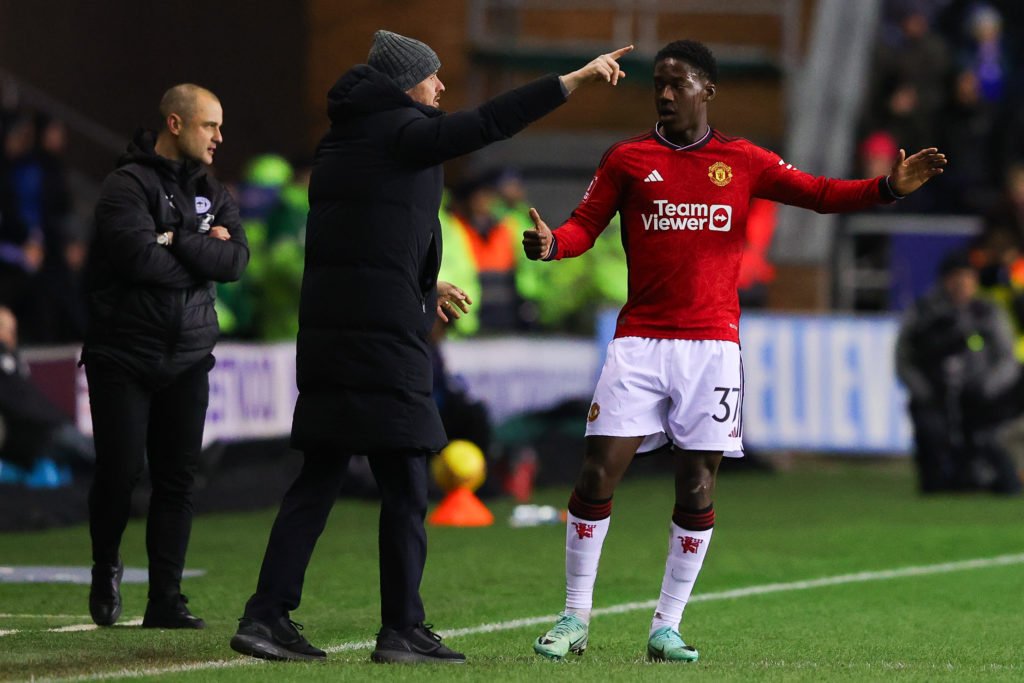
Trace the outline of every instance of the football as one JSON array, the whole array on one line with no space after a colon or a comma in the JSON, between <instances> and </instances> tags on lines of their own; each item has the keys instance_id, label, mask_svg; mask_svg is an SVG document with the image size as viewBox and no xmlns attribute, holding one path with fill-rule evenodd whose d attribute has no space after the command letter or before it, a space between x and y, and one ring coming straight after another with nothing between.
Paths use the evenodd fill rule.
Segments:
<instances>
[{"instance_id":1,"label":"football","mask_svg":"<svg viewBox=\"0 0 1024 683\"><path fill-rule=\"evenodd\" d=\"M484 455L478 446L467 440L453 440L439 453L433 459L431 465L434 478L438 485L445 491L451 491L459 488L463 488L474 491L484 482L486 474L486 465Z\"/></svg>"}]
</instances>

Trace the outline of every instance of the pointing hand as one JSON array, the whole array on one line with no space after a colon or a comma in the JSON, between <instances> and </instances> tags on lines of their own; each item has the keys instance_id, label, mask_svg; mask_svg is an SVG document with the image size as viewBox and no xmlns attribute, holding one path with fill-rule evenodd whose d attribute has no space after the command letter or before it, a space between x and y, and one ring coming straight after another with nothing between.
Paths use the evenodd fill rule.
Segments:
<instances>
[{"instance_id":1,"label":"pointing hand","mask_svg":"<svg viewBox=\"0 0 1024 683\"><path fill-rule=\"evenodd\" d=\"M593 60L581 69L561 77L562 81L570 92L574 90L580 85L589 81L604 81L614 86L620 78L624 78L626 74L619 68L618 59L635 48L632 44L606 54L601 55Z\"/></svg>"}]
</instances>

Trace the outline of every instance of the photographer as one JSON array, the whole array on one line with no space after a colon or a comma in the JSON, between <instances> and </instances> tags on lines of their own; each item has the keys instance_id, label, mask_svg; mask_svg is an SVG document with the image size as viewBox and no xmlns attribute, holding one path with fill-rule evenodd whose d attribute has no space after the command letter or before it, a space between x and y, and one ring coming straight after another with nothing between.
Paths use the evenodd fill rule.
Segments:
<instances>
[{"instance_id":1,"label":"photographer","mask_svg":"<svg viewBox=\"0 0 1024 683\"><path fill-rule=\"evenodd\" d=\"M1013 353L1013 333L1005 312L993 303L976 297L979 276L964 253L956 252L947 256L941 264L939 282L908 310L897 339L896 356L897 373L910 394L909 409L915 432L915 460L918 470L920 490L925 493L986 488L999 493L1011 494L1020 492L1022 486L1011 457L996 439L997 429L1020 412L1016 389L1021 371Z\"/></svg>"}]
</instances>

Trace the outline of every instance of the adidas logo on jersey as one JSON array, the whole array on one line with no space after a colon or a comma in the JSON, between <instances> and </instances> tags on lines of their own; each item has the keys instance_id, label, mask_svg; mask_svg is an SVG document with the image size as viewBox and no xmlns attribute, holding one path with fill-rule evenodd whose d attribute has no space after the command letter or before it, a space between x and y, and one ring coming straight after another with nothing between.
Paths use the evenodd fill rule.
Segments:
<instances>
[{"instance_id":1,"label":"adidas logo on jersey","mask_svg":"<svg viewBox=\"0 0 1024 683\"><path fill-rule=\"evenodd\" d=\"M654 200L655 213L641 213L645 231L689 230L694 231L708 230L713 231L726 232L731 230L732 206L719 204L683 203L676 204L665 200Z\"/></svg>"},{"instance_id":2,"label":"adidas logo on jersey","mask_svg":"<svg viewBox=\"0 0 1024 683\"><path fill-rule=\"evenodd\" d=\"M645 178L644 182L660 182L664 180L660 173L655 169Z\"/></svg>"}]
</instances>

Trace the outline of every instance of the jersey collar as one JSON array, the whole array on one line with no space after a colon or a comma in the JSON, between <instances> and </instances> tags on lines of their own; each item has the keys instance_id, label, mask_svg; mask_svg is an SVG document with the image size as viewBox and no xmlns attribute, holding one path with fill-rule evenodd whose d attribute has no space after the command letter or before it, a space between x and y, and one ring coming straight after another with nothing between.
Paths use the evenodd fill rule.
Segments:
<instances>
[{"instance_id":1,"label":"jersey collar","mask_svg":"<svg viewBox=\"0 0 1024 683\"><path fill-rule=\"evenodd\" d=\"M660 131L660 123L655 125L654 131L655 139L664 146L677 151L690 151L698 149L707 144L711 138L712 134L712 130L709 125L705 134L698 140L688 145L682 146L673 143L663 136Z\"/></svg>"}]
</instances>

